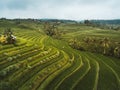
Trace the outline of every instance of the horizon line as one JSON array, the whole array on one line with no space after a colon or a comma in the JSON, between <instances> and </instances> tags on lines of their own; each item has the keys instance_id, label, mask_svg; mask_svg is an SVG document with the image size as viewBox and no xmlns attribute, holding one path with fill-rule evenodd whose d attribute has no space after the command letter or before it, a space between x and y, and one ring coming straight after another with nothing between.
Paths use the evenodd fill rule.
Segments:
<instances>
[{"instance_id":1,"label":"horizon line","mask_svg":"<svg viewBox=\"0 0 120 90\"><path fill-rule=\"evenodd\" d=\"M89 20L120 20L120 18L116 18L106 19L94 19L96 18L90 19L72 19L60 18L32 18L28 17L28 18L27 17L25 18L19 17L21 18L10 18L4 17L0 17L0 19L4 19L2 18L7 19L13 20L16 19L37 19L36 20L40 19L38 20L42 19L46 19L51 20L49 19L54 20L69 20L76 21Z\"/></svg>"}]
</instances>

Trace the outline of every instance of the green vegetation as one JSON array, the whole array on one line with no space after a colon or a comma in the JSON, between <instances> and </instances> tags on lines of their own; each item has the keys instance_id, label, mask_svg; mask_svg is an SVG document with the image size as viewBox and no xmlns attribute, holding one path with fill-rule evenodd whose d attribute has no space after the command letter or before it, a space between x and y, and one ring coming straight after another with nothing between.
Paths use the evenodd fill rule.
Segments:
<instances>
[{"instance_id":1,"label":"green vegetation","mask_svg":"<svg viewBox=\"0 0 120 90\"><path fill-rule=\"evenodd\" d=\"M58 27L59 23L57 22L50 24L52 23L45 22L44 25L44 30L46 34L54 38L59 39L61 38L61 33L59 29L58 31Z\"/></svg>"},{"instance_id":2,"label":"green vegetation","mask_svg":"<svg viewBox=\"0 0 120 90\"><path fill-rule=\"evenodd\" d=\"M5 30L3 35L1 35L0 39L0 43L3 44L15 44L16 40L16 38L12 33L11 29L6 29L8 30Z\"/></svg>"},{"instance_id":3,"label":"green vegetation","mask_svg":"<svg viewBox=\"0 0 120 90\"><path fill-rule=\"evenodd\" d=\"M109 56L113 56L119 58L120 58L120 44L118 42L114 43L112 42L114 41L111 41L107 38L97 39L94 37L95 38L87 37L85 38L81 41L78 40L80 39L77 39L73 38L75 39L70 39L69 44L72 48L83 51L89 51L94 53L98 53Z\"/></svg>"},{"instance_id":4,"label":"green vegetation","mask_svg":"<svg viewBox=\"0 0 120 90\"><path fill-rule=\"evenodd\" d=\"M119 57L120 53L120 31L111 30L107 29L101 29L98 27L93 27L93 26L80 23L70 23L60 22L58 26L53 28L53 26L57 23L49 21L49 23L46 23L43 21L31 19L23 20L19 19L11 20L4 19L0 19L0 33L2 36L5 31L5 34L11 35L11 31L17 38L14 46L10 41L8 44L0 44L0 90L120 90L120 61ZM11 28L11 30L4 31L4 30L7 27ZM7 39L8 41L12 39Z\"/></svg>"}]
</instances>

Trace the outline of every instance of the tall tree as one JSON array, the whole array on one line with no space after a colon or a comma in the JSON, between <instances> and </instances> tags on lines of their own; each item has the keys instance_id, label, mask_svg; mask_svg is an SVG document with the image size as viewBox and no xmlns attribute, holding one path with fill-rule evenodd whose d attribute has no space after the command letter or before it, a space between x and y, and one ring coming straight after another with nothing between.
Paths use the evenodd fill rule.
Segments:
<instances>
[{"instance_id":1,"label":"tall tree","mask_svg":"<svg viewBox=\"0 0 120 90\"><path fill-rule=\"evenodd\" d=\"M56 23L52 23L52 24L47 22L45 23L44 24L44 29L46 34L52 37L54 37L58 39L59 37L60 39L61 33L58 29L58 25L56 21Z\"/></svg>"}]
</instances>

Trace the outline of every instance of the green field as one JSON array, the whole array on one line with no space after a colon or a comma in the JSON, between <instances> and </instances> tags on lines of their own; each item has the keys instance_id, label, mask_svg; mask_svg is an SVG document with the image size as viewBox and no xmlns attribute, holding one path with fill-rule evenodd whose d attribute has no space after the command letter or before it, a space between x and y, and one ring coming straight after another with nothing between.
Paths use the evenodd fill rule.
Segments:
<instances>
[{"instance_id":1,"label":"green field","mask_svg":"<svg viewBox=\"0 0 120 90\"><path fill-rule=\"evenodd\" d=\"M42 23L36 22L25 21L21 22L18 26L14 21L3 21L1 22L0 23L0 33L3 33L3 30L7 27L11 28L14 34L17 38L17 42L15 46L11 44L7 45L4 45L0 44L0 90L120 90L120 60L117 58L101 55L103 54L98 54L92 53L85 51L79 51L74 49L70 47L67 41L70 39L75 37L81 40L87 36L98 38L109 37L111 41L119 42L120 40L120 31L105 30L94 27L76 24L61 24L58 28L66 34L61 35L62 39L61 40L55 39L51 37L46 35L44 32Z\"/></svg>"}]
</instances>

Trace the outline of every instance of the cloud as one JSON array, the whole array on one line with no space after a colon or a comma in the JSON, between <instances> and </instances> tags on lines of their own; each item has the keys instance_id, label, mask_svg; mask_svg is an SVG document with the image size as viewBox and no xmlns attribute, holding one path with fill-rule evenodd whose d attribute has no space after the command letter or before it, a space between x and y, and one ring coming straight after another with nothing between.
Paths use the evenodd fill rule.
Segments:
<instances>
[{"instance_id":1,"label":"cloud","mask_svg":"<svg viewBox=\"0 0 120 90\"><path fill-rule=\"evenodd\" d=\"M18 9L24 9L28 7L31 3L31 0L1 0L0 3L1 8L5 10L5 9L9 9L9 10L13 9L17 10Z\"/></svg>"},{"instance_id":2,"label":"cloud","mask_svg":"<svg viewBox=\"0 0 120 90\"><path fill-rule=\"evenodd\" d=\"M118 12L120 9L120 1L118 0L0 0L0 10L1 12L0 17L13 18L52 18L69 19L77 19L75 20L84 19L111 19L118 18L120 17L120 13Z\"/></svg>"},{"instance_id":3,"label":"cloud","mask_svg":"<svg viewBox=\"0 0 120 90\"><path fill-rule=\"evenodd\" d=\"M15 10L20 9L26 9L28 6L30 2L27 0L22 1L24 0L12 0L12 1L8 3L7 8L12 9L17 9Z\"/></svg>"}]
</instances>

